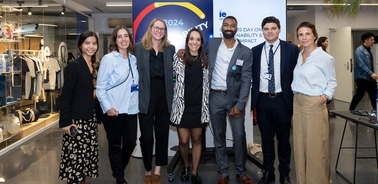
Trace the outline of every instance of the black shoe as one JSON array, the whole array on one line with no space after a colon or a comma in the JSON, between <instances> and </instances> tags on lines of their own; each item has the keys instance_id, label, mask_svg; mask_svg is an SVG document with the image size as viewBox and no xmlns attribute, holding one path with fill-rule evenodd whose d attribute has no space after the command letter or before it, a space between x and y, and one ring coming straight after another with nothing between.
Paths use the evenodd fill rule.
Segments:
<instances>
[{"instance_id":1,"label":"black shoe","mask_svg":"<svg viewBox=\"0 0 378 184\"><path fill-rule=\"evenodd\" d=\"M183 167L180 178L181 181L188 181L189 179L189 167Z\"/></svg>"},{"instance_id":2,"label":"black shoe","mask_svg":"<svg viewBox=\"0 0 378 184\"><path fill-rule=\"evenodd\" d=\"M336 115L330 111L328 109L328 116L331 117L336 117Z\"/></svg>"},{"instance_id":3,"label":"black shoe","mask_svg":"<svg viewBox=\"0 0 378 184\"><path fill-rule=\"evenodd\" d=\"M202 184L202 181L199 175L197 173L196 175L192 175L191 180L192 184Z\"/></svg>"},{"instance_id":4,"label":"black shoe","mask_svg":"<svg viewBox=\"0 0 378 184\"><path fill-rule=\"evenodd\" d=\"M281 174L280 179L280 183L283 184L291 184L291 182L289 176L282 176Z\"/></svg>"},{"instance_id":5,"label":"black shoe","mask_svg":"<svg viewBox=\"0 0 378 184\"><path fill-rule=\"evenodd\" d=\"M271 182L275 181L275 174L273 173L268 173L270 172L263 171L263 176L258 183L259 184L269 184Z\"/></svg>"}]
</instances>

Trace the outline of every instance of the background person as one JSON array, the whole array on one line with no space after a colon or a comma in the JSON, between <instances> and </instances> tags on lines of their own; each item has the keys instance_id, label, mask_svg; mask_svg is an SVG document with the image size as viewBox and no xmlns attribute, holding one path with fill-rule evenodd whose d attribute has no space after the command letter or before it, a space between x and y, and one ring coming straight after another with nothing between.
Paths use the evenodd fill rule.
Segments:
<instances>
[{"instance_id":1,"label":"background person","mask_svg":"<svg viewBox=\"0 0 378 184\"><path fill-rule=\"evenodd\" d=\"M75 59L74 55L70 52L68 54L67 64L68 64L74 60L75 60Z\"/></svg>"},{"instance_id":2,"label":"background person","mask_svg":"<svg viewBox=\"0 0 378 184\"><path fill-rule=\"evenodd\" d=\"M142 38L142 41L135 44L136 55L138 62L138 70L140 77L139 83L140 85L139 107L140 111L139 116L139 124L141 135L139 140L145 169L145 173L144 184L161 184L160 167L168 164L168 153L169 121L169 113L171 112L173 95L173 56L175 52L175 47L169 43L167 28L163 19L155 18L150 23L146 32ZM152 177L152 163L154 140L155 135L155 165L154 174Z\"/></svg>"},{"instance_id":3,"label":"background person","mask_svg":"<svg viewBox=\"0 0 378 184\"><path fill-rule=\"evenodd\" d=\"M324 51L328 53L327 51L328 45L329 47L329 42L328 38L323 36L324 37L319 37L319 38L316 45L318 46L316 47L321 47L323 50Z\"/></svg>"},{"instance_id":4,"label":"background person","mask_svg":"<svg viewBox=\"0 0 378 184\"><path fill-rule=\"evenodd\" d=\"M327 50L329 43L329 41L327 37L320 37L317 42L317 47L321 47L323 50L324 51L328 53ZM334 110L335 108L333 99L328 101L327 102L328 115L331 117L335 117L335 115L329 110Z\"/></svg>"},{"instance_id":5,"label":"background person","mask_svg":"<svg viewBox=\"0 0 378 184\"><path fill-rule=\"evenodd\" d=\"M355 50L354 78L357 86L355 95L354 95L350 104L349 110L355 110L358 104L365 94L365 90L368 93L370 100L372 106L375 111L376 109L376 97L377 87L376 80L378 79L378 75L374 71L374 62L373 55L371 51L371 47L373 46L375 41L374 38L374 34L370 32L362 34L361 39L363 43Z\"/></svg>"},{"instance_id":6,"label":"background person","mask_svg":"<svg viewBox=\"0 0 378 184\"><path fill-rule=\"evenodd\" d=\"M85 183L86 175L95 178L99 175L98 170L98 136L97 131L99 126L95 114L95 98L94 94L95 86L94 84L97 64L96 61L96 54L98 50L98 37L93 31L84 31L79 37L77 46L81 53L80 57L72 62L67 68L67 72L66 79L63 86L61 94L60 114L59 127L64 130L61 156L59 174L59 179L63 180L67 180L67 183L74 184L80 183L81 184ZM70 131L72 130L77 131L77 133Z\"/></svg>"},{"instance_id":7,"label":"background person","mask_svg":"<svg viewBox=\"0 0 378 184\"><path fill-rule=\"evenodd\" d=\"M314 24L310 22L302 22L297 28L297 37L304 49L300 52L294 72L293 82L291 86L294 93L293 135L294 159L295 159L296 179L298 184L321 183L331 183L329 141L329 128L328 115L326 105L326 100L331 100L335 90L336 85L336 78L333 57L325 52L319 47L315 45L318 35Z\"/></svg>"},{"instance_id":8,"label":"background person","mask_svg":"<svg viewBox=\"0 0 378 184\"><path fill-rule=\"evenodd\" d=\"M116 180L116 184L125 184L127 183L124 177L124 171L129 161L131 155L136 145L137 133L137 113L139 112L138 105L138 86L139 76L137 70L137 62L136 58L133 54L133 40L130 32L127 27L123 25L118 25L113 31L110 37L109 53L104 56L101 61L101 65L98 73L97 88L96 92L103 112L102 120L106 132L108 143L108 155L112 171L112 175Z\"/></svg>"},{"instance_id":9,"label":"background person","mask_svg":"<svg viewBox=\"0 0 378 184\"><path fill-rule=\"evenodd\" d=\"M293 72L298 56L298 46L279 39L279 35L281 31L280 21L274 17L265 17L261 23L264 37L266 41L252 48L253 56L252 74L251 109L256 108L257 118L262 140L263 160L263 175L258 184L267 184L275 180L275 170L274 166L275 158L275 148L274 137L277 137L278 147L277 152L278 152L280 179L280 183L291 183L289 175L290 171L291 148L290 141L290 136L291 122L293 111L293 93L291 89L291 85L293 78ZM274 88L270 90L269 88L271 83ZM269 59L272 54L272 61Z\"/></svg>"}]
</instances>

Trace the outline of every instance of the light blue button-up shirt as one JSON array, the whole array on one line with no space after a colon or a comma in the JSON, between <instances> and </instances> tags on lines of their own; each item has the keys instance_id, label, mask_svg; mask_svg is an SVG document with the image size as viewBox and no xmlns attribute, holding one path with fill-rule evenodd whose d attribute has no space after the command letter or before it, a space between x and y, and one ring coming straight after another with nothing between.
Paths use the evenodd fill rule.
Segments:
<instances>
[{"instance_id":1,"label":"light blue button-up shirt","mask_svg":"<svg viewBox=\"0 0 378 184\"><path fill-rule=\"evenodd\" d=\"M294 93L301 93L310 96L319 96L323 94L328 95L328 100L331 100L335 91L336 85L337 85L336 78L334 63L335 62L333 57L327 53L323 51L321 47L319 47L311 52L310 56L309 56L306 61L302 66L302 57L303 51L299 54L296 66L294 70L293 82L292 82L291 86Z\"/></svg>"},{"instance_id":2,"label":"light blue button-up shirt","mask_svg":"<svg viewBox=\"0 0 378 184\"><path fill-rule=\"evenodd\" d=\"M138 103L138 90L131 92L131 85L138 85L139 77L137 67L137 61L135 55L128 54L128 59L123 58L123 57L120 53L116 51L112 51L111 53L107 54L102 58L99 69L97 79L96 94L101 106L104 114L110 109L113 108L118 111L119 114L136 114L139 112ZM129 67L131 64L131 68Z\"/></svg>"}]
</instances>

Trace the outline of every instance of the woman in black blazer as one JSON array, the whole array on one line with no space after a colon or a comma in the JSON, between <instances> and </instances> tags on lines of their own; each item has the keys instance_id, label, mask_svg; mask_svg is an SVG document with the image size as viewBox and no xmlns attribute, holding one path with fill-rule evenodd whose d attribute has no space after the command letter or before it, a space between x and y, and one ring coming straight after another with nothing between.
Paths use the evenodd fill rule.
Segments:
<instances>
[{"instance_id":1,"label":"woman in black blazer","mask_svg":"<svg viewBox=\"0 0 378 184\"><path fill-rule=\"evenodd\" d=\"M97 130L99 125L95 115L95 99L94 86L95 78L97 73L96 68L96 53L98 50L98 37L93 31L85 31L79 36L78 47L81 53L80 57L69 64L67 67L64 84L61 94L60 116L59 125L63 130L64 134L60 164L59 177L62 180L67 180L67 183L77 183L84 184L86 175L95 178L98 176L98 139Z\"/></svg>"}]
</instances>

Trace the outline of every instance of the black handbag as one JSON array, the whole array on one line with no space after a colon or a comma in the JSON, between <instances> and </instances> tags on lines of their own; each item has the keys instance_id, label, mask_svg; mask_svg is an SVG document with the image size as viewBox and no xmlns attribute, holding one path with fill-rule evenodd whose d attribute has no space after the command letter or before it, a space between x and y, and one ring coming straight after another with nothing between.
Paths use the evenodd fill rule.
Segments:
<instances>
[{"instance_id":1,"label":"black handbag","mask_svg":"<svg viewBox=\"0 0 378 184\"><path fill-rule=\"evenodd\" d=\"M38 110L40 114L50 113L49 108L47 102L48 101L38 100L40 101L36 102L36 107Z\"/></svg>"},{"instance_id":2,"label":"black handbag","mask_svg":"<svg viewBox=\"0 0 378 184\"><path fill-rule=\"evenodd\" d=\"M15 116L19 117L21 124L33 122L38 120L40 116L40 112L35 108L27 108L24 110L16 110Z\"/></svg>"}]
</instances>

